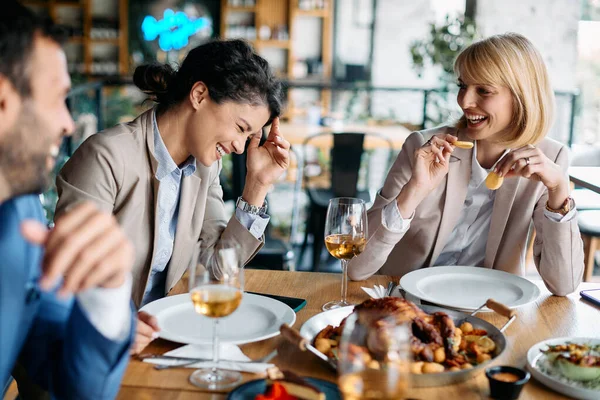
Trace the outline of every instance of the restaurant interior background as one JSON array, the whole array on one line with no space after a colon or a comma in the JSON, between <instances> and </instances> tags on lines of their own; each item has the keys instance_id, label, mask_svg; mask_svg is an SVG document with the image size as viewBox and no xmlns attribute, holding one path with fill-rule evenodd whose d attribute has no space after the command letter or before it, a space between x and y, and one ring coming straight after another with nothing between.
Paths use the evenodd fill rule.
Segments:
<instances>
[{"instance_id":1,"label":"restaurant interior background","mask_svg":"<svg viewBox=\"0 0 600 400\"><path fill-rule=\"evenodd\" d=\"M351 179L353 194L373 197L403 141L411 131L451 121L459 116L452 62L459 51L475 39L508 31L520 32L533 41L545 58L556 94L558 114L550 136L569 145L578 161L600 165L600 152L596 144L600 138L600 18L600 0L149 0L24 0L25 4L69 27L70 37L66 49L74 87L67 100L78 128L75 136L65 141L57 171L82 140L104 128L131 119L151 105L131 83L131 75L138 64L155 61L178 64L190 48L214 37L241 37L251 42L285 82L287 102L282 132L293 144L293 166L269 194L271 224L266 251L276 258L260 262L273 268L314 269L313 245L324 241L319 235L319 198L331 193L331 177L336 157L330 151L331 142L324 139L330 132L363 132L370 136L357 154L356 177ZM223 168L222 182L230 211L243 183L243 160L226 159ZM319 271L339 271L339 264L320 246L315 246L317 252L323 251ZM57 196L53 188L41 196L51 221ZM600 208L600 198L588 195L593 207ZM309 185L317 185L322 191L307 191ZM307 139L318 132L324 136Z\"/></svg>"}]
</instances>

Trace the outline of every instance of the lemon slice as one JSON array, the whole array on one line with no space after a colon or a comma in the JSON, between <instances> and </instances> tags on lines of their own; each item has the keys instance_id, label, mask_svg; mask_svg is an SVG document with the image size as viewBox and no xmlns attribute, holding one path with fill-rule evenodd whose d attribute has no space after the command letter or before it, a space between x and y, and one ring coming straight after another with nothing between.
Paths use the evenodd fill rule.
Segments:
<instances>
[{"instance_id":1,"label":"lemon slice","mask_svg":"<svg viewBox=\"0 0 600 400\"><path fill-rule=\"evenodd\" d=\"M496 190L502 186L503 182L503 177L500 176L496 173L492 171L488 175L485 182L486 183L486 187L491 190Z\"/></svg>"},{"instance_id":2,"label":"lemon slice","mask_svg":"<svg viewBox=\"0 0 600 400\"><path fill-rule=\"evenodd\" d=\"M597 379L600 377L600 367L590 366L585 366L577 365L563 358L558 358L555 363L562 375L569 379L579 381L589 381Z\"/></svg>"},{"instance_id":3,"label":"lemon slice","mask_svg":"<svg viewBox=\"0 0 600 400\"><path fill-rule=\"evenodd\" d=\"M453 143L454 146L465 149L470 149L474 147L474 146L473 142L465 141L457 141Z\"/></svg>"}]
</instances>

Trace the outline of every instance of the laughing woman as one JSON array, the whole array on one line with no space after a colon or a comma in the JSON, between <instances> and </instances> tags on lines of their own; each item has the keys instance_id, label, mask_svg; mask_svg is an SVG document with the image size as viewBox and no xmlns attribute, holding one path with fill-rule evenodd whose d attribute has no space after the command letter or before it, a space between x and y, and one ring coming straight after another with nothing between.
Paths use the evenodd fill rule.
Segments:
<instances>
[{"instance_id":1,"label":"laughing woman","mask_svg":"<svg viewBox=\"0 0 600 400\"><path fill-rule=\"evenodd\" d=\"M530 222L534 224L536 234L533 246L534 262L548 289L556 295L565 295L574 291L582 279L583 267L583 249L578 227L574 202L570 197L567 174L568 150L564 145L545 137L551 125L554 113L554 97L545 66L540 54L526 38L517 34L502 34L477 42L465 49L457 58L455 66L459 89L457 100L464 114L457 124L414 133L409 136L368 214L369 240L364 252L349 263L349 277L355 280L365 279L375 273L398 276L423 267L450 265L478 266L523 275ZM473 142L471 149L457 147L456 140ZM488 174L495 171L496 180L485 182Z\"/></svg>"},{"instance_id":2,"label":"laughing woman","mask_svg":"<svg viewBox=\"0 0 600 400\"><path fill-rule=\"evenodd\" d=\"M131 122L114 127L91 137L82 144L60 173L57 182L59 197L57 217L73 204L86 200L94 202L101 208L112 212L135 246L136 258L133 270L133 301L138 307L165 296L181 278L196 249L219 245L219 241L234 240L240 244L242 259L249 260L263 244L263 232L269 220L265 207L265 197L269 188L289 166L289 143L279 134L278 123L282 99L280 82L275 79L266 61L241 40L211 42L192 49L177 72L165 65L138 66L134 75L134 83L157 103L156 107L142 114ZM246 181L242 197L238 200L235 215L230 218L226 215L219 178L222 157L232 152L242 154L249 139ZM136 342L132 351L139 352L159 331L155 318L140 312ZM262 127L273 122L265 145L259 146Z\"/></svg>"}]
</instances>

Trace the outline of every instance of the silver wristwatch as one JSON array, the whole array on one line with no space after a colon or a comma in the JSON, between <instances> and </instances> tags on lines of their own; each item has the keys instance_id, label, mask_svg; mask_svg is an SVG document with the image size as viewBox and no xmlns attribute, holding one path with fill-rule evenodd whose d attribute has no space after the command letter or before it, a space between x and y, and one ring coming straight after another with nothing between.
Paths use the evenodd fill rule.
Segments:
<instances>
[{"instance_id":1,"label":"silver wristwatch","mask_svg":"<svg viewBox=\"0 0 600 400\"><path fill-rule=\"evenodd\" d=\"M266 199L261 207L249 204L240 196L237 200L236 205L237 208L248 213L258 215L266 214L268 205Z\"/></svg>"}]
</instances>

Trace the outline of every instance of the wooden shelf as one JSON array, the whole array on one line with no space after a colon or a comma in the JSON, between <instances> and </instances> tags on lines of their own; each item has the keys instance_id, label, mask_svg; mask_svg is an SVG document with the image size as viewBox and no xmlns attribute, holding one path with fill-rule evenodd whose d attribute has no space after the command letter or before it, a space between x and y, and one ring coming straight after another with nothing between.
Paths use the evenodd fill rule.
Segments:
<instances>
[{"instance_id":1,"label":"wooden shelf","mask_svg":"<svg viewBox=\"0 0 600 400\"><path fill-rule=\"evenodd\" d=\"M292 72L296 63L301 62L304 55L300 53L298 42L304 35L298 29L307 29L304 24L298 23L301 17L320 19L319 28L310 28L311 30L318 29L316 33L319 38L321 63L323 72L321 76L310 76L306 84L323 82L330 79L333 61L332 56L332 44L334 0L326 1L327 7L323 9L315 9L305 10L299 8L299 0L255 0L256 7L231 7L228 0L221 0L221 8L220 29L223 36L227 30L229 25L233 23L233 18L229 18L231 11L255 12L251 15L235 14L240 19L254 17L254 21L244 21L243 24L253 24L257 33L257 39L249 42L261 53L268 57L272 57L276 65L277 76L284 81L292 79ZM262 27L268 27L273 32L280 29L287 29L289 40L259 40L259 35ZM331 89L319 89L321 108L328 110L331 99ZM287 117L293 117L294 113L290 114L290 110L294 110L294 99L289 90L287 94L288 106Z\"/></svg>"},{"instance_id":2,"label":"wooden shelf","mask_svg":"<svg viewBox=\"0 0 600 400\"><path fill-rule=\"evenodd\" d=\"M228 6L223 9L227 12L246 12L255 13L256 11L256 7L234 7Z\"/></svg>"},{"instance_id":3,"label":"wooden shelf","mask_svg":"<svg viewBox=\"0 0 600 400\"><path fill-rule=\"evenodd\" d=\"M58 1L54 3L55 6L62 7L74 7L78 8L82 6L81 5L79 2Z\"/></svg>"},{"instance_id":4,"label":"wooden shelf","mask_svg":"<svg viewBox=\"0 0 600 400\"><path fill-rule=\"evenodd\" d=\"M95 44L104 44L113 45L118 48L118 55L115 59L105 60L108 62L117 62L119 73L124 75L129 73L128 30L128 16L129 0L117 0L119 11L118 34L118 38L90 38L93 26L93 11L92 2L101 2L101 0L21 0L24 5L32 7L42 7L48 10L48 16L55 21L60 17L59 9L71 8L81 11L82 27L74 31L79 35L67 39L69 43L83 46L83 54L81 60L69 60L73 63L82 63L84 66L84 74L90 75L94 60L93 50Z\"/></svg>"},{"instance_id":5,"label":"wooden shelf","mask_svg":"<svg viewBox=\"0 0 600 400\"><path fill-rule=\"evenodd\" d=\"M23 0L22 3L22 4L26 6L45 7L49 7L50 3L49 5L48 1L36 0Z\"/></svg>"},{"instance_id":6,"label":"wooden shelf","mask_svg":"<svg viewBox=\"0 0 600 400\"><path fill-rule=\"evenodd\" d=\"M329 13L327 9L324 9L306 10L299 9L294 12L296 12L296 16L301 16L312 17L325 18L329 17Z\"/></svg>"},{"instance_id":7,"label":"wooden shelf","mask_svg":"<svg viewBox=\"0 0 600 400\"><path fill-rule=\"evenodd\" d=\"M85 38L81 36L73 36L68 38L68 42L71 43L79 44L83 44L85 40Z\"/></svg>"},{"instance_id":8,"label":"wooden shelf","mask_svg":"<svg viewBox=\"0 0 600 400\"><path fill-rule=\"evenodd\" d=\"M253 43L255 47L273 47L287 49L290 47L290 41L288 40L256 40L251 43Z\"/></svg>"},{"instance_id":9,"label":"wooden shelf","mask_svg":"<svg viewBox=\"0 0 600 400\"><path fill-rule=\"evenodd\" d=\"M90 43L95 44L110 44L119 45L120 43L120 39L118 38L90 38Z\"/></svg>"}]
</instances>

